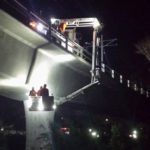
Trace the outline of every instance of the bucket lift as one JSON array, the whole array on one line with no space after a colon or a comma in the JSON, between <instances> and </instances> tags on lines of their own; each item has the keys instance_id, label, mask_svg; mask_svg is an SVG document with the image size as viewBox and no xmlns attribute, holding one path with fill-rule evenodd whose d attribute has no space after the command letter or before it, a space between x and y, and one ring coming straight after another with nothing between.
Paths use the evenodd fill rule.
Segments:
<instances>
[{"instance_id":1,"label":"bucket lift","mask_svg":"<svg viewBox=\"0 0 150 150\"><path fill-rule=\"evenodd\" d=\"M43 96L45 97L39 96L30 96L29 101L30 99L31 105L29 106L29 110L32 111L51 111L55 109L56 107L54 104L54 96Z\"/></svg>"}]
</instances>

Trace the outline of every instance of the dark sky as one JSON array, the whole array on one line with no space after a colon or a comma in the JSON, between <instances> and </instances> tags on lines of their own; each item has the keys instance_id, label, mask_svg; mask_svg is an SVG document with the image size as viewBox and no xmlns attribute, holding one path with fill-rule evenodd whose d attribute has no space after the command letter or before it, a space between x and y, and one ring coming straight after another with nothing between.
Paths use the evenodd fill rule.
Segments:
<instances>
[{"instance_id":1,"label":"dark sky","mask_svg":"<svg viewBox=\"0 0 150 150\"><path fill-rule=\"evenodd\" d=\"M150 35L150 12L148 0L137 1L125 0L127 1L104 0L63 0L18 0L32 10L40 14L41 11L41 16L47 19L49 16L53 16L57 18L63 18L92 17L96 17L103 23L104 27L101 33L104 35L104 39L108 39L117 38L117 45L119 46L105 49L106 53L105 63L106 63L118 71L132 78L136 78L141 82L143 79L145 83L150 83L149 77L149 73L148 68L150 68L150 63L141 55L136 54L136 50L135 45L138 41L142 40L145 37Z\"/></svg>"}]
</instances>

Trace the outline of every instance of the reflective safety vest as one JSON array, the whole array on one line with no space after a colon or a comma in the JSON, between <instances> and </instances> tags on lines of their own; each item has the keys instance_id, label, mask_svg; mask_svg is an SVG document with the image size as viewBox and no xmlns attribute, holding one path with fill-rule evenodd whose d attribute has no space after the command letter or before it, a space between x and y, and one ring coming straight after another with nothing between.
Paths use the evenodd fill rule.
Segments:
<instances>
[{"instance_id":1,"label":"reflective safety vest","mask_svg":"<svg viewBox=\"0 0 150 150\"><path fill-rule=\"evenodd\" d=\"M66 22L62 22L61 24L60 22L59 29L61 33L64 33L67 26L67 23Z\"/></svg>"}]
</instances>

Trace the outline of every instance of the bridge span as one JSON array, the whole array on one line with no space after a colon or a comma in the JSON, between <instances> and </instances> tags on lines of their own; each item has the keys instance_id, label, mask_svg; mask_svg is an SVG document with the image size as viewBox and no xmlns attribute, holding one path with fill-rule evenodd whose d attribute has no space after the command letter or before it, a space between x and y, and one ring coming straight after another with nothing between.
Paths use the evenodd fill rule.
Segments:
<instances>
[{"instance_id":1,"label":"bridge span","mask_svg":"<svg viewBox=\"0 0 150 150\"><path fill-rule=\"evenodd\" d=\"M2 10L0 10L0 16L1 20L0 25L0 78L0 94L4 96L10 97L14 99L21 100L27 99L26 94L28 90L28 86L30 88L34 85L37 89L46 82L50 90L56 97L65 96L70 93L74 91L87 84L90 80L90 74L91 64L82 58L77 52L80 53L79 48L72 44L76 48L76 52L72 46L72 53L64 47L62 41L63 36L53 40L49 40L37 33L14 18ZM57 34L54 35L57 36Z\"/></svg>"}]
</instances>

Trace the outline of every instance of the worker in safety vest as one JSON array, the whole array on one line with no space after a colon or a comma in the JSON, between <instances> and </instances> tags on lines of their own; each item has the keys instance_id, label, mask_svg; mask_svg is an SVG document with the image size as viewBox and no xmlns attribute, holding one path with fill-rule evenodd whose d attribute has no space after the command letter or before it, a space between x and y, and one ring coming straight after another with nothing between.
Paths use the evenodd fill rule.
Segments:
<instances>
[{"instance_id":1,"label":"worker in safety vest","mask_svg":"<svg viewBox=\"0 0 150 150\"><path fill-rule=\"evenodd\" d=\"M67 26L67 22L64 22L60 23L60 24L58 28L61 33L64 33Z\"/></svg>"}]
</instances>

